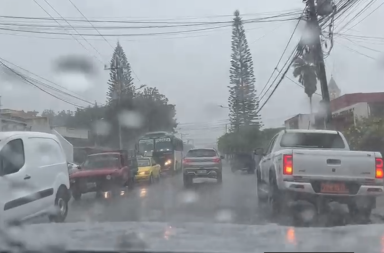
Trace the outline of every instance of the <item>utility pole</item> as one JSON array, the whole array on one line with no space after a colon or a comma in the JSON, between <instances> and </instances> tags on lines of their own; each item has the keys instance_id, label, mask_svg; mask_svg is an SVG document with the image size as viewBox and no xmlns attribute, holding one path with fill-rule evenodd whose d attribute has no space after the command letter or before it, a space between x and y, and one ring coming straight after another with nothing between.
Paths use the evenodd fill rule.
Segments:
<instances>
[{"instance_id":1,"label":"utility pole","mask_svg":"<svg viewBox=\"0 0 384 253\"><path fill-rule=\"evenodd\" d=\"M324 106L325 115L324 120L326 129L333 129L332 122L332 114L330 106L330 98L328 89L327 80L323 55L323 52L320 39L321 28L319 26L316 8L314 0L307 0L308 7L309 13L309 22L308 22L311 32L315 33L314 36L316 40L314 46L314 53L315 61L318 71L318 77L320 81L321 86L322 98L323 98L322 103Z\"/></svg>"}]
</instances>

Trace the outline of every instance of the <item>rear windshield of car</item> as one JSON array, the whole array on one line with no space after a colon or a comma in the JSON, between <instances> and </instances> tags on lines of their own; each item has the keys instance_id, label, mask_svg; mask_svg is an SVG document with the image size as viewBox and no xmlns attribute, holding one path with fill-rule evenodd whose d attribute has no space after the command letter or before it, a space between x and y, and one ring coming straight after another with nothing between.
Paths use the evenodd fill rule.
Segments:
<instances>
[{"instance_id":1,"label":"rear windshield of car","mask_svg":"<svg viewBox=\"0 0 384 253\"><path fill-rule=\"evenodd\" d=\"M95 169L114 168L119 167L121 164L119 155L105 154L107 155L94 155L88 156L86 160L83 164L82 168L91 169Z\"/></svg>"},{"instance_id":2,"label":"rear windshield of car","mask_svg":"<svg viewBox=\"0 0 384 253\"><path fill-rule=\"evenodd\" d=\"M282 138L280 145L282 147L296 147L311 148L334 149L342 149L346 147L343 140L339 134L321 133L285 133Z\"/></svg>"},{"instance_id":3,"label":"rear windshield of car","mask_svg":"<svg viewBox=\"0 0 384 253\"><path fill-rule=\"evenodd\" d=\"M191 150L187 153L187 157L213 157L217 156L216 152L214 150L204 149L197 149L195 150Z\"/></svg>"},{"instance_id":4,"label":"rear windshield of car","mask_svg":"<svg viewBox=\"0 0 384 253\"><path fill-rule=\"evenodd\" d=\"M144 167L151 166L150 160L148 159L142 159L138 160L138 166L140 167Z\"/></svg>"}]
</instances>

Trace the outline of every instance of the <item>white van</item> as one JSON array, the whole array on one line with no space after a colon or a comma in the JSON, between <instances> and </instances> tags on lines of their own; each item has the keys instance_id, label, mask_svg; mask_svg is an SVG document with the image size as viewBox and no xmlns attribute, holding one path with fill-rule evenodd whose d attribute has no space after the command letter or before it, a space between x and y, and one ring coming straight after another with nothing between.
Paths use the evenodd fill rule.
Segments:
<instances>
[{"instance_id":1,"label":"white van","mask_svg":"<svg viewBox=\"0 0 384 253\"><path fill-rule=\"evenodd\" d=\"M59 141L55 135L51 134L36 132L0 132L0 217L3 221L24 220L42 215L47 215L51 221L58 222L63 222L67 215L70 196L69 191L69 176L66 158L62 147Z\"/></svg>"}]
</instances>

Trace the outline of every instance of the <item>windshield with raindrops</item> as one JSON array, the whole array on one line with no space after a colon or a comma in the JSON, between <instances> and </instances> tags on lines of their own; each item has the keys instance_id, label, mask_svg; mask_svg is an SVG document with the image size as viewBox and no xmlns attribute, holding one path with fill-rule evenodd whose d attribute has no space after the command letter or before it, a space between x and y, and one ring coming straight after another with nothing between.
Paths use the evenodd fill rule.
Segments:
<instances>
[{"instance_id":1,"label":"windshield with raindrops","mask_svg":"<svg viewBox=\"0 0 384 253\"><path fill-rule=\"evenodd\" d=\"M384 252L384 88L382 84L384 61L384 33L380 20L384 21L384 0L223 0L197 1L59 0L3 0L0 9L0 125L0 250L11 252L65 252L78 250L132 252Z\"/></svg>"}]
</instances>

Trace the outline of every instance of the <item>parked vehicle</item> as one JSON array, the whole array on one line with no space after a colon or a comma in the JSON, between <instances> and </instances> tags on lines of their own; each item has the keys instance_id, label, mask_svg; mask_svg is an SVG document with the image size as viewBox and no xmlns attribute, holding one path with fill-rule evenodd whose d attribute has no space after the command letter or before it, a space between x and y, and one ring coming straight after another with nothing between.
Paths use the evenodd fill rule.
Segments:
<instances>
[{"instance_id":1,"label":"parked vehicle","mask_svg":"<svg viewBox=\"0 0 384 253\"><path fill-rule=\"evenodd\" d=\"M247 171L247 173L252 174L254 173L255 169L255 162L254 157L252 153L235 153L237 154L233 154L231 159L230 162L231 171L234 172L241 170L239 171Z\"/></svg>"},{"instance_id":2,"label":"parked vehicle","mask_svg":"<svg viewBox=\"0 0 384 253\"><path fill-rule=\"evenodd\" d=\"M136 176L135 177L136 182L147 182L151 184L160 180L160 170L161 166L155 162L155 160L151 157L142 157L138 158L138 172Z\"/></svg>"},{"instance_id":3,"label":"parked vehicle","mask_svg":"<svg viewBox=\"0 0 384 253\"><path fill-rule=\"evenodd\" d=\"M319 213L324 212L328 202L333 201L347 204L352 214L360 214L366 217L370 215L372 210L376 205L376 198L383 195L383 160L380 152L351 151L343 134L337 131L317 130L283 130L272 138L270 144L257 168L258 190L259 201L268 201L270 208L274 214L279 213L288 202L299 200L306 200L316 205Z\"/></svg>"},{"instance_id":4,"label":"parked vehicle","mask_svg":"<svg viewBox=\"0 0 384 253\"><path fill-rule=\"evenodd\" d=\"M75 172L79 171L79 167L80 167L78 164L67 162L68 170L69 174L71 174Z\"/></svg>"},{"instance_id":5,"label":"parked vehicle","mask_svg":"<svg viewBox=\"0 0 384 253\"><path fill-rule=\"evenodd\" d=\"M110 196L124 195L127 187L133 189L135 181L135 176L138 170L137 161L136 156L123 150L118 151L112 151L88 155L88 156L84 163L80 166L79 171L75 172L70 175L71 191L75 200L79 200L82 194L90 192L96 192L97 196L103 196L107 198Z\"/></svg>"},{"instance_id":6,"label":"parked vehicle","mask_svg":"<svg viewBox=\"0 0 384 253\"><path fill-rule=\"evenodd\" d=\"M55 135L51 134L36 132L0 132L0 202L1 208L0 215L3 220L23 220L46 214L52 222L63 222L67 216L68 208L68 203L70 199L69 186L69 177L67 163L65 154L60 142ZM51 212L54 207L55 212Z\"/></svg>"},{"instance_id":7,"label":"parked vehicle","mask_svg":"<svg viewBox=\"0 0 384 253\"><path fill-rule=\"evenodd\" d=\"M217 183L221 184L223 179L222 176L222 160L224 157L219 155L215 149L203 148L198 149L192 149L187 152L186 156L183 161L183 182L185 187L192 186L194 178L212 178L217 179Z\"/></svg>"}]
</instances>

